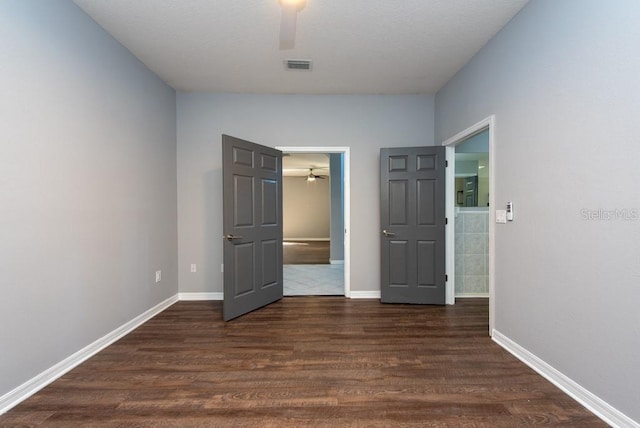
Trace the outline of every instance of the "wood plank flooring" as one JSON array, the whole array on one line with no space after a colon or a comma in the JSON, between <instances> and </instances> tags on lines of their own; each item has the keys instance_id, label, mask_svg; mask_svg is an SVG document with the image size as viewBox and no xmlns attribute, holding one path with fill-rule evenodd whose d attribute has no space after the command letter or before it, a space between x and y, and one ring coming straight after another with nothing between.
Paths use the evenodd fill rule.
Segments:
<instances>
[{"instance_id":1,"label":"wood plank flooring","mask_svg":"<svg viewBox=\"0 0 640 428\"><path fill-rule=\"evenodd\" d=\"M283 264L330 264L330 241L285 241L283 248Z\"/></svg>"},{"instance_id":2,"label":"wood plank flooring","mask_svg":"<svg viewBox=\"0 0 640 428\"><path fill-rule=\"evenodd\" d=\"M495 344L487 336L488 305L485 299L466 299L452 307L384 305L374 300L353 300L331 297L290 297L230 322L221 322L221 302L179 302L1 417L0 426L215 427L509 427L539 425L559 427L602 427L606 425L566 395Z\"/></svg>"}]
</instances>

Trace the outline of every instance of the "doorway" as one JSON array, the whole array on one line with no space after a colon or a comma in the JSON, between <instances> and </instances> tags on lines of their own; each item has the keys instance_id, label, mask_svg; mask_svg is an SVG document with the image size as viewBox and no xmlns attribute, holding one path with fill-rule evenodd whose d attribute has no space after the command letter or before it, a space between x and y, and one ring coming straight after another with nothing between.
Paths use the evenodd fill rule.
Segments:
<instances>
[{"instance_id":1,"label":"doorway","mask_svg":"<svg viewBox=\"0 0 640 428\"><path fill-rule=\"evenodd\" d=\"M475 208L475 210L485 209L486 213L486 229L488 233L488 242L485 247L488 258L485 272L488 274L489 317L489 336L492 332L495 315L494 281L495 227L495 173L495 153L494 144L495 116L490 116L441 143L445 147L448 164L453 167L447 168L446 216L450 219L456 219L456 209L461 210L455 205L465 205L467 201L475 200L476 206L479 199L484 204L488 204L487 208ZM488 181L481 189L478 182L473 190L474 194L467 199L464 186L465 180L460 180L463 184L461 198L456 190L456 147L468 141L473 137L485 133L488 156L487 157ZM461 222L449 221L446 240L446 254L447 272L456 272L456 258L461 256L460 250L456 255L456 229ZM447 283L447 304L454 304L456 292L456 275L451 274ZM479 212L472 214L476 217L485 217L484 213ZM476 159L476 169L479 163ZM460 260L458 260L458 269L460 266Z\"/></svg>"},{"instance_id":2,"label":"doorway","mask_svg":"<svg viewBox=\"0 0 640 428\"><path fill-rule=\"evenodd\" d=\"M284 295L350 295L349 252L349 147L277 147L283 154L283 190L284 224L283 254Z\"/></svg>"},{"instance_id":3,"label":"doorway","mask_svg":"<svg viewBox=\"0 0 640 428\"><path fill-rule=\"evenodd\" d=\"M488 184L490 179L489 170L488 136L489 131L485 129L478 133L468 137L455 146L455 161L453 166L455 175L455 212L454 216L455 228L455 268L454 275L456 299L461 298L488 298L488 233L489 195Z\"/></svg>"}]
</instances>

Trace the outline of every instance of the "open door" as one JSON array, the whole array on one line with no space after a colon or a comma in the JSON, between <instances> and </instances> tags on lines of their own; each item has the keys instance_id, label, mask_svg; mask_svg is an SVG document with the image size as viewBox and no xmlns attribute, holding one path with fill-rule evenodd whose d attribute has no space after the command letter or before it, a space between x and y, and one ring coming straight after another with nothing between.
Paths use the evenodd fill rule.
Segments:
<instances>
[{"instance_id":1,"label":"open door","mask_svg":"<svg viewBox=\"0 0 640 428\"><path fill-rule=\"evenodd\" d=\"M445 304L446 291L445 258L445 172L446 163L444 147L414 147L381 149L381 268L381 299L383 303Z\"/></svg>"},{"instance_id":2,"label":"open door","mask_svg":"<svg viewBox=\"0 0 640 428\"><path fill-rule=\"evenodd\" d=\"M224 281L223 319L227 321L281 299L283 295L282 247L283 230L282 225L282 153L278 150L235 138L224 134L222 138L223 160L223 201Z\"/></svg>"}]
</instances>

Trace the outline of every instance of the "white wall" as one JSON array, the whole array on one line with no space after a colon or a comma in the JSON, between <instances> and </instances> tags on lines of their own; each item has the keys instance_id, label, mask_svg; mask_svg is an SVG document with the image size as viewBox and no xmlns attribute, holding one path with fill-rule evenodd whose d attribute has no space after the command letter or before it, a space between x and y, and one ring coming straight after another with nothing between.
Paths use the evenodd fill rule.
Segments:
<instances>
[{"instance_id":1,"label":"white wall","mask_svg":"<svg viewBox=\"0 0 640 428\"><path fill-rule=\"evenodd\" d=\"M496 227L495 256L496 329L628 416L640 422L640 365L637 360L640 347L640 220L586 220L584 210L639 210L640 202L638 160L640 156L640 55L640 1L540 0L531 2L436 95L436 141L441 142L489 115L496 114L495 155L496 209L513 200L516 220Z\"/></svg>"},{"instance_id":2,"label":"white wall","mask_svg":"<svg viewBox=\"0 0 640 428\"><path fill-rule=\"evenodd\" d=\"M307 182L306 177L289 177L283 177L283 235L285 239L330 239L330 179L317 179L313 182Z\"/></svg>"},{"instance_id":3,"label":"white wall","mask_svg":"<svg viewBox=\"0 0 640 428\"><path fill-rule=\"evenodd\" d=\"M222 259L222 232L221 134L227 134L269 146L351 146L351 289L357 291L380 290L379 235L379 148L387 147L433 145L433 96L344 96L266 95L179 93L177 98L178 128L178 195L180 292L222 292L222 277L220 270ZM189 273L190 262L203 267L196 273Z\"/></svg>"},{"instance_id":4,"label":"white wall","mask_svg":"<svg viewBox=\"0 0 640 428\"><path fill-rule=\"evenodd\" d=\"M17 0L0 2L0 80L3 86L0 101L0 260L0 397L177 292L177 258L175 136L175 92L164 84L70 1L43 1ZM155 286L154 271L162 268L162 282Z\"/></svg>"}]
</instances>

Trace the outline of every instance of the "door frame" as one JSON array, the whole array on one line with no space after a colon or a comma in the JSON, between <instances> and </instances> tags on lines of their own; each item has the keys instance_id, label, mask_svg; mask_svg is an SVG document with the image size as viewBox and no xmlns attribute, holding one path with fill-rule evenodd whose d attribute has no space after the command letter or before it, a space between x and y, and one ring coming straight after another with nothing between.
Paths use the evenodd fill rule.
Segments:
<instances>
[{"instance_id":1,"label":"door frame","mask_svg":"<svg viewBox=\"0 0 640 428\"><path fill-rule=\"evenodd\" d=\"M445 147L447 161L450 166L446 172L446 217L452 220L447 224L446 247L446 256L447 272L451 273L447 285L447 304L455 304L455 220L455 202L454 193L450 190L455 188L455 146L470 137L484 130L488 130L489 138L489 266L489 337L492 333L495 319L495 230L495 115L491 115L442 142Z\"/></svg>"},{"instance_id":2,"label":"door frame","mask_svg":"<svg viewBox=\"0 0 640 428\"><path fill-rule=\"evenodd\" d=\"M350 281L350 147L324 147L316 146L310 147L288 146L277 146L276 149L286 153L338 153L342 154L344 158L343 179L344 202L343 203L344 239L344 294L346 298L351 298Z\"/></svg>"}]
</instances>

